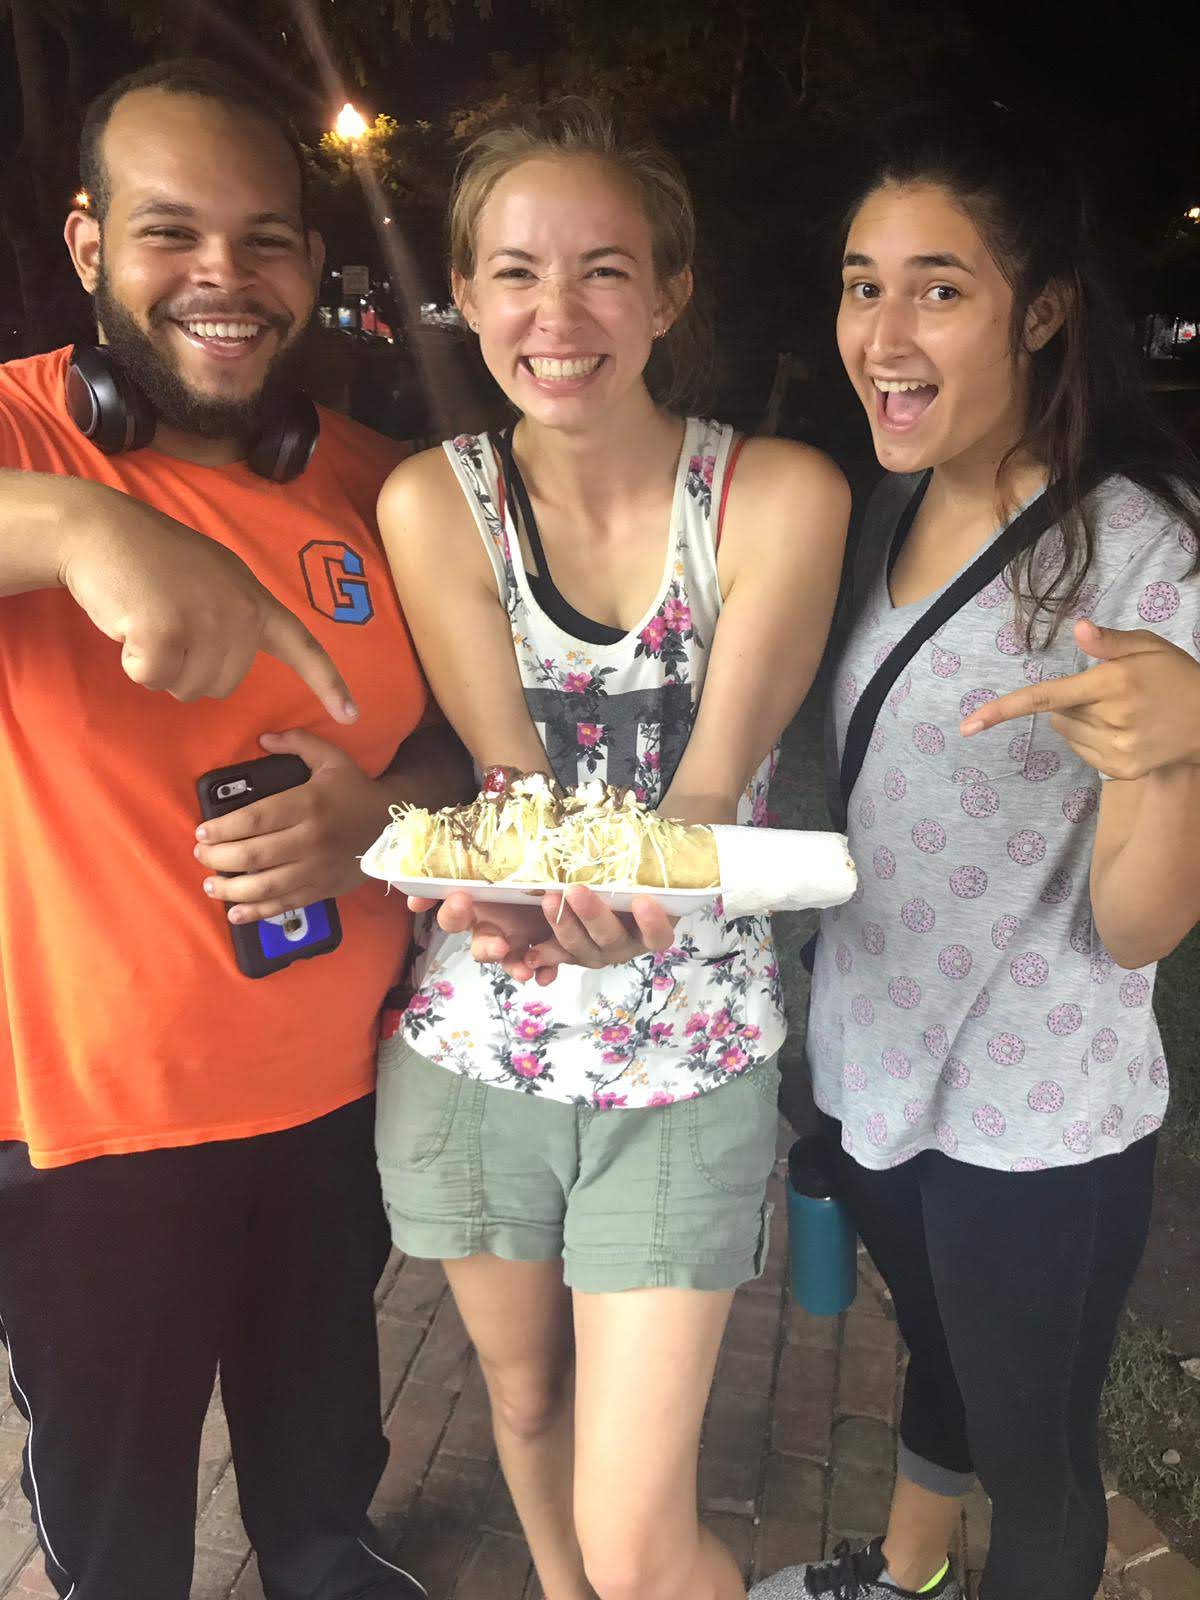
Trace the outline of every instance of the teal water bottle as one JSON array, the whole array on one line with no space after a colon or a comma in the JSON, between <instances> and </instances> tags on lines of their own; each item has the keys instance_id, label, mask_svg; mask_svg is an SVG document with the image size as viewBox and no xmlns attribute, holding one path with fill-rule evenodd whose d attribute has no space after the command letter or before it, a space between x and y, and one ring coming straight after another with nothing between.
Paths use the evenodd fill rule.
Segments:
<instances>
[{"instance_id":1,"label":"teal water bottle","mask_svg":"<svg viewBox=\"0 0 1200 1600\"><path fill-rule=\"evenodd\" d=\"M857 1287L857 1242L855 1229L844 1203L837 1197L830 1149L822 1136L815 1135L797 1141L789 1151L786 1190L788 1211L791 1294L795 1302L812 1315L831 1316L846 1311L855 1299Z\"/></svg>"}]
</instances>

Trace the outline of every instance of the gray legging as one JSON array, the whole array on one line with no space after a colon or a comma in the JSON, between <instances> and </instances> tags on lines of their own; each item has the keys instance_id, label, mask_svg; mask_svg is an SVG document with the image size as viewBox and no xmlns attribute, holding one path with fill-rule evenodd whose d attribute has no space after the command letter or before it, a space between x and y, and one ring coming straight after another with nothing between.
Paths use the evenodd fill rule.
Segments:
<instances>
[{"instance_id":1,"label":"gray legging","mask_svg":"<svg viewBox=\"0 0 1200 1600\"><path fill-rule=\"evenodd\" d=\"M929 1150L890 1171L870 1172L841 1151L838 1123L824 1119L836 1144L838 1183L868 1250L890 1290L910 1356L900 1428L900 1468L907 1478L941 1494L963 1493L975 1472L993 1502L992 1541L979 1600L1092 1600L1101 1578L1106 1548L1107 1515L1097 1447L1097 1418L1117 1323L1148 1234L1157 1139L1151 1135L1118 1154L1072 1166L1018 1174L978 1168Z\"/></svg>"}]
</instances>

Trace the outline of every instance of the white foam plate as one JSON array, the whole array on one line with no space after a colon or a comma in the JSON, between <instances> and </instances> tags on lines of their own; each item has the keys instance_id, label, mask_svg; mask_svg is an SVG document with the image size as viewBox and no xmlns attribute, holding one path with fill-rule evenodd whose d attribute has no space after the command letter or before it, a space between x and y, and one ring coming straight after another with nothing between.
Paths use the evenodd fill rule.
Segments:
<instances>
[{"instance_id":1,"label":"white foam plate","mask_svg":"<svg viewBox=\"0 0 1200 1600\"><path fill-rule=\"evenodd\" d=\"M392 888L407 895L442 901L453 892L466 892L474 901L482 903L519 904L536 903L548 889L565 886L529 886L510 883L493 884L481 881L425 878L394 878L371 868L365 857L362 863L364 872L390 884ZM590 886L598 897L618 912L630 912L635 897L650 897L671 915L679 916L694 912L712 904L720 893L720 889L659 889L647 886L624 888Z\"/></svg>"}]
</instances>

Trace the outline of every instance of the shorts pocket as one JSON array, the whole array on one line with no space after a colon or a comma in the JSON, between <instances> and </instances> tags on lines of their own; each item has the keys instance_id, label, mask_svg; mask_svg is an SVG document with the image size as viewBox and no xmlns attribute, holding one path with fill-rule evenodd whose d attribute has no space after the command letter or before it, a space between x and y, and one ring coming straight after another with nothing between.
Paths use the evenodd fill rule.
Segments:
<instances>
[{"instance_id":1,"label":"shorts pocket","mask_svg":"<svg viewBox=\"0 0 1200 1600\"><path fill-rule=\"evenodd\" d=\"M696 1169L712 1188L731 1195L750 1195L761 1193L774 1163L778 1115L777 1106L780 1072L774 1059L753 1070L746 1078L707 1093L687 1102L689 1141Z\"/></svg>"},{"instance_id":2,"label":"shorts pocket","mask_svg":"<svg viewBox=\"0 0 1200 1600\"><path fill-rule=\"evenodd\" d=\"M432 1063L408 1046L389 1053L377 1080L376 1150L380 1167L421 1171L431 1166L446 1149L458 1109L464 1081L462 1075Z\"/></svg>"}]
</instances>

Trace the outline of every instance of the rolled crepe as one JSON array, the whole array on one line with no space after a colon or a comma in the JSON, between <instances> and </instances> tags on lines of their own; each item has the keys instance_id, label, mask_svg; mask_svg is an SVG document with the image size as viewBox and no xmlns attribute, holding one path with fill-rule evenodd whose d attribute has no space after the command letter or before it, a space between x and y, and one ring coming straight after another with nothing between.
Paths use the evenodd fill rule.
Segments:
<instances>
[{"instance_id":1,"label":"rolled crepe","mask_svg":"<svg viewBox=\"0 0 1200 1600\"><path fill-rule=\"evenodd\" d=\"M726 916L737 917L781 910L823 909L845 903L857 888L857 873L845 835L828 832L714 826L712 830L719 862L719 879Z\"/></svg>"}]
</instances>

